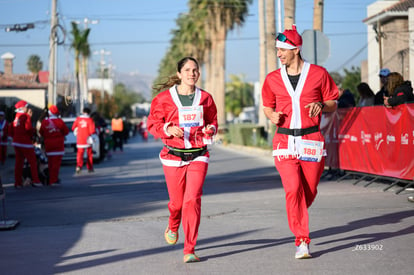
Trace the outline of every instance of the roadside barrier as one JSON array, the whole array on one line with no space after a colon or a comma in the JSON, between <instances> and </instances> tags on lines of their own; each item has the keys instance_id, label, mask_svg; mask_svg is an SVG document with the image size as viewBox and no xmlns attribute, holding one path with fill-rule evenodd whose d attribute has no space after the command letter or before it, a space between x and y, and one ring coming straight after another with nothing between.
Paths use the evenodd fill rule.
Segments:
<instances>
[{"instance_id":1,"label":"roadside barrier","mask_svg":"<svg viewBox=\"0 0 414 275\"><path fill-rule=\"evenodd\" d=\"M338 181L350 175L354 175L359 177L355 184L366 179L370 179L366 186L380 179L391 181L391 185L384 189L384 191L398 184L404 184L404 187L395 193L398 193L414 185L414 103L398 105L392 109L381 106L360 107L339 109L333 113L324 113L322 117L321 130L325 137L327 150L326 165L331 168L345 171L345 175L338 179Z\"/></svg>"}]
</instances>

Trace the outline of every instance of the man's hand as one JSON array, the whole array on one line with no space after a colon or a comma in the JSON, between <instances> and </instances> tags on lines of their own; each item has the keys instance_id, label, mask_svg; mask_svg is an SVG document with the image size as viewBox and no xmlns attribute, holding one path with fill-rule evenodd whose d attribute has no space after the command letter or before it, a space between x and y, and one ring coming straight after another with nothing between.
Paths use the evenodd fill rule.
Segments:
<instances>
[{"instance_id":1,"label":"man's hand","mask_svg":"<svg viewBox=\"0 0 414 275\"><path fill-rule=\"evenodd\" d=\"M309 117L315 117L319 115L321 113L324 106L323 103L319 102L313 102L305 106L305 108L309 108Z\"/></svg>"},{"instance_id":2,"label":"man's hand","mask_svg":"<svg viewBox=\"0 0 414 275\"><path fill-rule=\"evenodd\" d=\"M275 112L275 110L269 107L264 107L264 109L263 110L266 116L273 124L277 125L281 123L283 123L282 122L284 118L285 114L282 113L284 112Z\"/></svg>"}]
</instances>

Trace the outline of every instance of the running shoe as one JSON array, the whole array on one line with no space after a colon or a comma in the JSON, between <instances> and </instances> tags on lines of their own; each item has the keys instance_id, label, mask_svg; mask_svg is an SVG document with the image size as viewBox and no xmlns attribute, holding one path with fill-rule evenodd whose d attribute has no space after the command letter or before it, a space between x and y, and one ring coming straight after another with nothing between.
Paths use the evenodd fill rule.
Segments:
<instances>
[{"instance_id":1,"label":"running shoe","mask_svg":"<svg viewBox=\"0 0 414 275\"><path fill-rule=\"evenodd\" d=\"M80 167L76 167L76 171L75 169L76 174L80 174L81 172L81 168Z\"/></svg>"},{"instance_id":2,"label":"running shoe","mask_svg":"<svg viewBox=\"0 0 414 275\"><path fill-rule=\"evenodd\" d=\"M310 258L312 257L309 250L309 246L305 241L301 241L301 243L300 245L296 247L296 251L295 258L298 259L303 259Z\"/></svg>"},{"instance_id":3,"label":"running shoe","mask_svg":"<svg viewBox=\"0 0 414 275\"><path fill-rule=\"evenodd\" d=\"M30 185L32 185L32 187L43 187L43 184L39 182L34 182Z\"/></svg>"},{"instance_id":4,"label":"running shoe","mask_svg":"<svg viewBox=\"0 0 414 275\"><path fill-rule=\"evenodd\" d=\"M200 261L199 257L194 254L185 254L184 257L183 261L185 262L183 263L201 262Z\"/></svg>"},{"instance_id":5,"label":"running shoe","mask_svg":"<svg viewBox=\"0 0 414 275\"><path fill-rule=\"evenodd\" d=\"M171 231L167 225L166 231L165 229L165 234L164 234L166 242L171 245L173 245L177 243L178 239L178 234L177 230L176 232Z\"/></svg>"}]
</instances>

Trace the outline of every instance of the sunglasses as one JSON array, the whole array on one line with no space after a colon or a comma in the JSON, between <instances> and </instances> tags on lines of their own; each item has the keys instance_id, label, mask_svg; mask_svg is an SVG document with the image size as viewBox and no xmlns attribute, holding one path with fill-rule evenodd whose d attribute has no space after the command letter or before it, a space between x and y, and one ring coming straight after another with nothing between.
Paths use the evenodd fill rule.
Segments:
<instances>
[{"instance_id":1,"label":"sunglasses","mask_svg":"<svg viewBox=\"0 0 414 275\"><path fill-rule=\"evenodd\" d=\"M276 40L278 40L282 42L286 42L287 41L294 45L296 47L297 45L292 41L286 37L287 36L282 33L279 33L276 38Z\"/></svg>"}]
</instances>

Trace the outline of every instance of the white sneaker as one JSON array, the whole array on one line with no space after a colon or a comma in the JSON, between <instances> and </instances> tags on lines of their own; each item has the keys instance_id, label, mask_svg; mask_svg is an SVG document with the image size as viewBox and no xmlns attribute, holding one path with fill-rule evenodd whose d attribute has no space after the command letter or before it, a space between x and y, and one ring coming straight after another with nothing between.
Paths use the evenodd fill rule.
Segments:
<instances>
[{"instance_id":1,"label":"white sneaker","mask_svg":"<svg viewBox=\"0 0 414 275\"><path fill-rule=\"evenodd\" d=\"M303 259L310 258L312 257L309 251L309 245L304 241L302 241L300 245L296 247L296 251L295 258L298 259Z\"/></svg>"}]
</instances>

